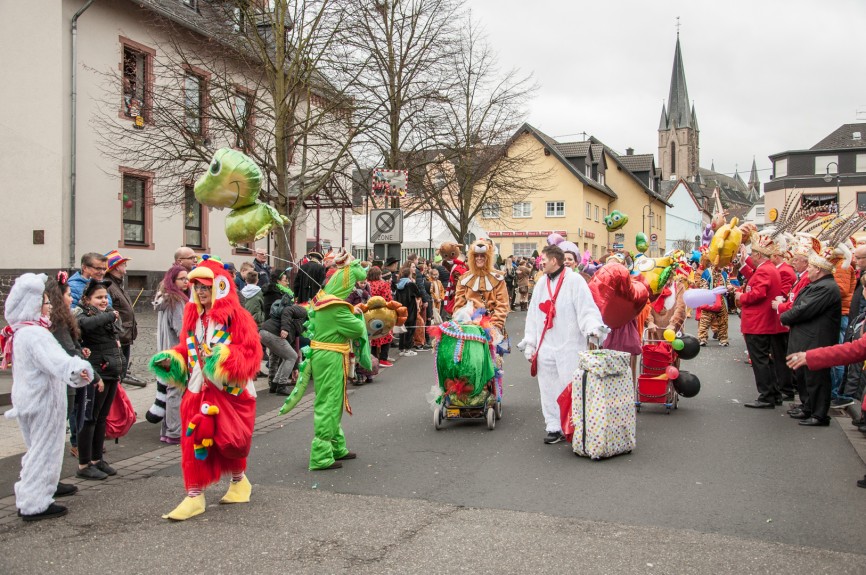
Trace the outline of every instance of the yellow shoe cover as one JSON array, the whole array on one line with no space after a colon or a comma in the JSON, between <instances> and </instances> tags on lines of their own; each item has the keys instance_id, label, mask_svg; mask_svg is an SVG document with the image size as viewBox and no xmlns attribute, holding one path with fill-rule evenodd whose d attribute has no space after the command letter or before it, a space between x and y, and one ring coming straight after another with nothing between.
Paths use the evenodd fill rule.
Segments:
<instances>
[{"instance_id":1,"label":"yellow shoe cover","mask_svg":"<svg viewBox=\"0 0 866 575\"><path fill-rule=\"evenodd\" d=\"M251 489L251 484L245 475L239 482L230 482L229 488L225 495L220 501L221 504L245 503L250 501Z\"/></svg>"},{"instance_id":2,"label":"yellow shoe cover","mask_svg":"<svg viewBox=\"0 0 866 575\"><path fill-rule=\"evenodd\" d=\"M162 516L163 519L168 519L176 521L182 521L204 513L206 508L204 492L196 497L187 497L172 511L168 514Z\"/></svg>"}]
</instances>

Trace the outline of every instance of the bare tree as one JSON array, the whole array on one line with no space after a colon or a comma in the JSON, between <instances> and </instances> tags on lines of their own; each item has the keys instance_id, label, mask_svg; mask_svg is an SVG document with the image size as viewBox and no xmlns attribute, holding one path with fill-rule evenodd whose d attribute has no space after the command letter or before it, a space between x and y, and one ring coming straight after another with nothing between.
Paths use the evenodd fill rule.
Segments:
<instances>
[{"instance_id":1,"label":"bare tree","mask_svg":"<svg viewBox=\"0 0 866 575\"><path fill-rule=\"evenodd\" d=\"M216 148L227 146L241 148L259 164L265 177L261 199L272 204L294 224L309 198L325 196L332 202L349 202L350 186L345 176L349 166L349 150L355 131L352 127L353 102L346 90L347 82L337 85L334 80L347 80L338 41L350 0L273 0L269 1L229 0L217 3L199 3L199 14L181 19L154 8L160 3L143 1L143 8L151 7L152 33L158 54L151 73L155 79L149 93L140 93L144 128L132 131L127 118L117 118L116 86L123 86L123 98L135 97L134 74L126 61L119 72L105 74L111 84L96 123L103 136L102 151L128 165L158 174L153 198L157 204L182 205L184 185L194 181L206 166ZM292 250L285 232L275 234L277 257L288 258Z\"/></svg>"},{"instance_id":2,"label":"bare tree","mask_svg":"<svg viewBox=\"0 0 866 575\"><path fill-rule=\"evenodd\" d=\"M445 221L457 241L462 241L469 230L470 222L486 209L493 218L500 210L524 199L531 193L546 190L549 174L538 165L543 159L541 150L535 147L513 145L525 116L525 106L535 89L530 76L521 76L514 70L501 74L497 66L496 57L474 23L469 20L464 28L450 67L454 82L447 95L447 112L442 119L444 129L424 173L420 188L411 204L412 208L431 209Z\"/></svg>"},{"instance_id":3,"label":"bare tree","mask_svg":"<svg viewBox=\"0 0 866 575\"><path fill-rule=\"evenodd\" d=\"M354 85L357 137L354 143L353 156L358 169L368 173L371 167L408 170L410 174L409 191L417 188L416 174L424 174L424 169L431 156L427 153L440 139L449 90L453 82L450 66L458 46L456 23L461 16L459 0L360 0L350 14L350 25L345 28L344 45L348 47L349 60L358 71L358 80Z\"/></svg>"}]
</instances>

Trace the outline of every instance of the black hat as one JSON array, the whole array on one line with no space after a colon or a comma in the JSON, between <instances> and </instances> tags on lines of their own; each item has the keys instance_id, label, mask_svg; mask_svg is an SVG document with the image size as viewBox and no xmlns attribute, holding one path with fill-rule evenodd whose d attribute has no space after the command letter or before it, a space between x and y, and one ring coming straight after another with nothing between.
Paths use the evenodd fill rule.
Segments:
<instances>
[{"instance_id":1,"label":"black hat","mask_svg":"<svg viewBox=\"0 0 866 575\"><path fill-rule=\"evenodd\" d=\"M324 259L322 254L318 252L314 251L312 251L308 253L307 257L310 259L315 259L321 262Z\"/></svg>"},{"instance_id":2,"label":"black hat","mask_svg":"<svg viewBox=\"0 0 866 575\"><path fill-rule=\"evenodd\" d=\"M399 263L399 259L392 257L388 258L387 258L384 265L389 266L396 263Z\"/></svg>"}]
</instances>

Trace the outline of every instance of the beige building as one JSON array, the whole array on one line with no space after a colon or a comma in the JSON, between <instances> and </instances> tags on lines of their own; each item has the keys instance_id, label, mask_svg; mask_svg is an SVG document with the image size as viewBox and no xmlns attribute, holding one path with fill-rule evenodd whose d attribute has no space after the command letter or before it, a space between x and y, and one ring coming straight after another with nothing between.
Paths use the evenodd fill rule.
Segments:
<instances>
[{"instance_id":1,"label":"beige building","mask_svg":"<svg viewBox=\"0 0 866 575\"><path fill-rule=\"evenodd\" d=\"M668 204L654 191L657 179L651 154L635 156L629 151L622 157L594 137L582 142L561 143L525 123L512 140L516 155L524 152L527 145L540 149L544 158L537 167L546 177L539 185L540 190L511 205L485 205L480 223L498 247L500 255L528 256L544 247L549 234L557 232L596 259L614 249L635 250L636 233L643 232L656 238L648 255L657 255L665 244L663 225ZM614 232L607 232L603 219L615 209L629 216L628 224Z\"/></svg>"},{"instance_id":2,"label":"beige building","mask_svg":"<svg viewBox=\"0 0 866 575\"><path fill-rule=\"evenodd\" d=\"M250 258L249 251L232 249L223 232L225 212L199 205L190 191L194 178L176 179L142 168L136 161L120 162L105 151L106 146L129 144L126 138L150 137L148 104L153 85L173 81L156 74L170 44L164 30L151 25L155 14L189 28L211 3L184 0L110 1L65 0L48 2L3 2L3 16L0 20L0 72L5 80L0 86L0 98L5 104L0 111L1 171L8 175L0 202L0 226L4 231L4 248L0 253L0 274L6 288L10 278L26 270L47 271L78 266L83 252L117 250L130 259L129 287L149 289L168 267L175 249L183 244L194 248L197 253L211 253L237 263ZM243 147L243 140L208 127L209 106L221 105L244 118L254 140L256 129L267 129L264 119L251 118L250 103L254 84L238 74L236 94L221 103L210 102L207 74L190 66L185 72L183 90L189 128L213 150L223 146ZM319 221L333 241L351 237L351 229L345 230L331 212ZM299 252L306 248L309 233L315 234L315 220L297 223L294 242ZM179 200L169 205L154 204L154 186L175 187ZM104 127L105 101L122 131L113 141L107 141ZM268 248L271 240L264 239L258 245ZM143 129L138 129L136 117L140 115Z\"/></svg>"}]
</instances>

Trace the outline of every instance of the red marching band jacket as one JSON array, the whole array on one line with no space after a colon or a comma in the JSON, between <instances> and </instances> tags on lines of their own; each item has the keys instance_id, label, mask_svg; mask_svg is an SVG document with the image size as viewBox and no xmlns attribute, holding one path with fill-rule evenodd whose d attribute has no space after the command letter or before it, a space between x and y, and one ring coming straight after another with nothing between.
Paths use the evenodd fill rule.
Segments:
<instances>
[{"instance_id":1,"label":"red marching band jacket","mask_svg":"<svg viewBox=\"0 0 866 575\"><path fill-rule=\"evenodd\" d=\"M746 334L775 334L787 331L780 322L778 313L772 309L771 303L778 295L788 296L782 291L780 273L771 262L767 261L756 268L739 300L741 308L741 333Z\"/></svg>"},{"instance_id":2,"label":"red marching band jacket","mask_svg":"<svg viewBox=\"0 0 866 575\"><path fill-rule=\"evenodd\" d=\"M781 303L776 311L779 315L791 309L798 293L810 283L808 273L804 271L799 279L793 287L787 301Z\"/></svg>"}]
</instances>

